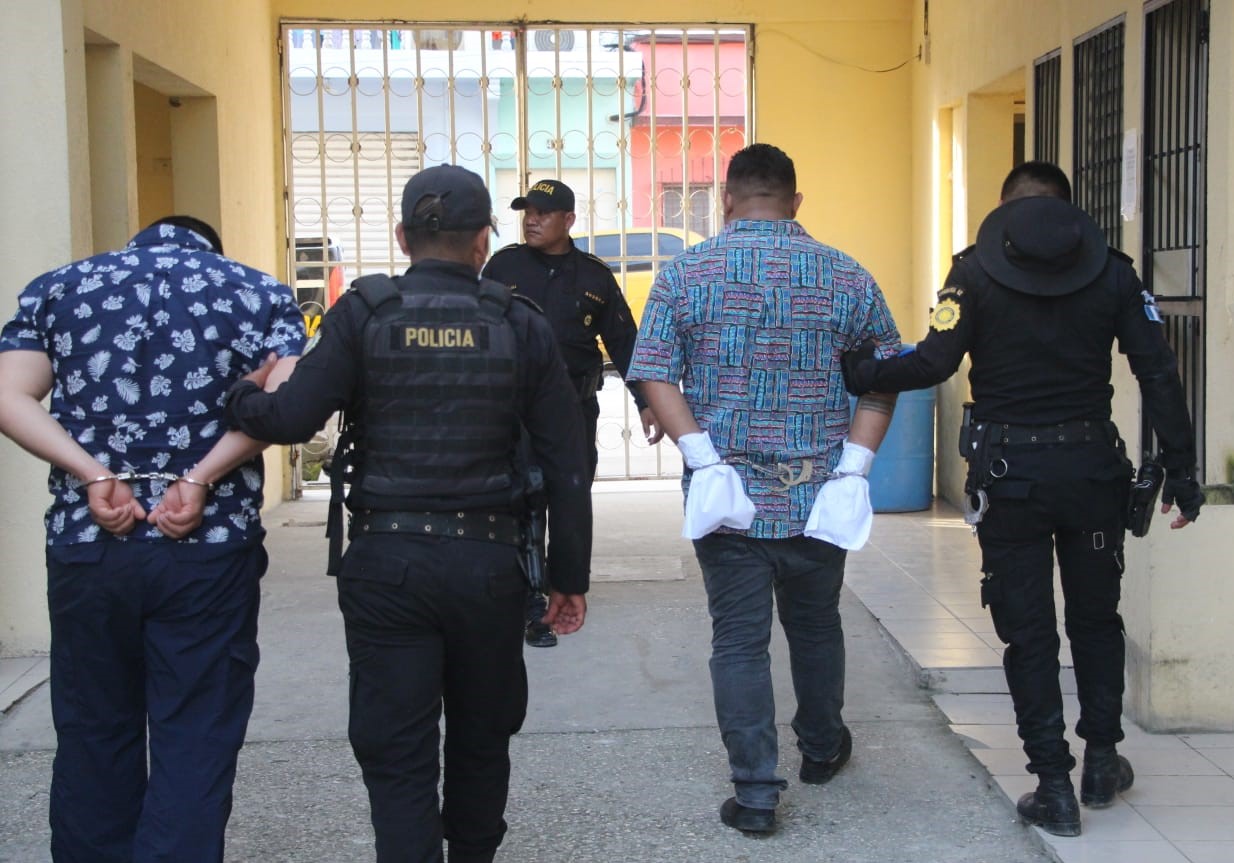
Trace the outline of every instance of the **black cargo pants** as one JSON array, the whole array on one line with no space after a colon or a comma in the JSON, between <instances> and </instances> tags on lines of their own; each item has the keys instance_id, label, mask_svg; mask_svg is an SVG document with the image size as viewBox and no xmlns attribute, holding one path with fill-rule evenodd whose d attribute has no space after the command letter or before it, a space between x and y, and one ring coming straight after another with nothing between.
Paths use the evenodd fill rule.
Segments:
<instances>
[{"instance_id":1,"label":"black cargo pants","mask_svg":"<svg viewBox=\"0 0 1234 863\"><path fill-rule=\"evenodd\" d=\"M1123 738L1121 723L1125 655L1123 622L1118 612L1130 467L1121 453L1105 445L1081 445L1008 452L1009 476L991 486L989 508L977 529L983 560L982 601L989 606L998 637L1005 643L1004 668L1031 774L1066 774L1076 763L1064 738L1065 723L1059 676L1059 651L1053 582L1056 555L1064 601L1064 626L1071 648L1081 712L1075 733L1090 744L1114 744ZM1016 490L1009 496L1000 495L1000 486Z\"/></svg>"}]
</instances>

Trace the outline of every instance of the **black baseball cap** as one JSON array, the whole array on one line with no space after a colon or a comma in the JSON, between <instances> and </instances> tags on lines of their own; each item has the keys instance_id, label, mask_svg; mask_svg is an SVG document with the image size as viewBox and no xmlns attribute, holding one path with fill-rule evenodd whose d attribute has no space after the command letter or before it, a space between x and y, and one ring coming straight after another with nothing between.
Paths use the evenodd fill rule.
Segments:
<instances>
[{"instance_id":1,"label":"black baseball cap","mask_svg":"<svg viewBox=\"0 0 1234 863\"><path fill-rule=\"evenodd\" d=\"M454 165L439 165L419 171L405 185L402 197L402 224L409 229L426 229L430 231L450 231L476 229L494 225L491 198L482 178L470 170Z\"/></svg>"},{"instance_id":2,"label":"black baseball cap","mask_svg":"<svg viewBox=\"0 0 1234 863\"><path fill-rule=\"evenodd\" d=\"M530 206L542 211L560 211L573 212L575 208L575 197L573 191L565 184L559 180L551 179L539 180L531 186L526 195L514 198L511 203L511 210L523 210Z\"/></svg>"}]
</instances>

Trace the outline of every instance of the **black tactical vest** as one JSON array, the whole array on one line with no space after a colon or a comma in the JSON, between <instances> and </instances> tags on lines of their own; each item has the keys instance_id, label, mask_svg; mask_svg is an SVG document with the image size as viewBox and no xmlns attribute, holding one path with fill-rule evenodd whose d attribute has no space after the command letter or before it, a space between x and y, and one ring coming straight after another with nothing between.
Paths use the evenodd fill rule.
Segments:
<instances>
[{"instance_id":1,"label":"black tactical vest","mask_svg":"<svg viewBox=\"0 0 1234 863\"><path fill-rule=\"evenodd\" d=\"M385 510L424 508L426 499L443 498L454 502L474 496L487 498L514 485L513 453L519 430L515 407L517 350L514 330L505 316L510 304L510 290L488 279L477 283L436 278L417 281L414 288L399 291L398 298L379 305L364 327L364 407L362 413L362 454L349 500L351 507Z\"/></svg>"}]
</instances>

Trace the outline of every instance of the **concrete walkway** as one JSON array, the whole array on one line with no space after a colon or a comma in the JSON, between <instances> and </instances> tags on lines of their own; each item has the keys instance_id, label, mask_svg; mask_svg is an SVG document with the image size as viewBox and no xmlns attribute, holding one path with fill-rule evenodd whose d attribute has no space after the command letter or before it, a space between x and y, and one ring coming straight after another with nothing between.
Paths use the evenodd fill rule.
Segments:
<instances>
[{"instance_id":1,"label":"concrete walkway","mask_svg":"<svg viewBox=\"0 0 1234 863\"><path fill-rule=\"evenodd\" d=\"M793 710L786 651L778 630L772 646L779 710L782 773L789 781L775 835L751 838L721 826L716 810L732 791L711 705L708 671L709 625L700 578L690 544L679 537L681 502L676 481L596 484L597 537L587 626L552 650L526 650L533 703L514 745L508 834L498 861L819 863L1025 863L1058 859L1212 863L1234 860L1234 782L1227 773L1234 758L1234 735L1154 737L1129 727L1128 751L1140 778L1123 803L1101 813L1086 812L1084 837L1044 842L1042 833L1018 824L1009 798L1027 788L988 619L976 605L976 543L950 509L877 517L872 544L850 558L843 606L848 654L847 719L855 738L853 762L830 784L817 789L795 781L799 760L788 725ZM332 580L323 575L325 499L315 494L269 512L271 567L264 583L257 701L240 765L226 859L256 863L372 860L366 796L346 739L346 658ZM0 861L47 862L47 785L54 746L42 658L0 660Z\"/></svg>"}]
</instances>

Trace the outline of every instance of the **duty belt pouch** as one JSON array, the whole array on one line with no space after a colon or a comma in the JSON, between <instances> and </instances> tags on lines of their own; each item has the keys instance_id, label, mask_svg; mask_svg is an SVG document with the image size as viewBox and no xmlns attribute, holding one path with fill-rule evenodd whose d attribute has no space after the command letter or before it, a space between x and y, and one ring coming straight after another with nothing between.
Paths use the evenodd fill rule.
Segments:
<instances>
[{"instance_id":1,"label":"duty belt pouch","mask_svg":"<svg viewBox=\"0 0 1234 863\"><path fill-rule=\"evenodd\" d=\"M962 408L962 421L958 441L958 448L960 456L964 459L968 460L973 456L976 443L974 439L974 433L972 421L973 402L964 402Z\"/></svg>"},{"instance_id":2,"label":"duty belt pouch","mask_svg":"<svg viewBox=\"0 0 1234 863\"><path fill-rule=\"evenodd\" d=\"M600 368L590 372L585 373L576 379L576 388L578 395L580 401L587 401L594 397L600 388L604 369Z\"/></svg>"},{"instance_id":3,"label":"duty belt pouch","mask_svg":"<svg viewBox=\"0 0 1234 863\"><path fill-rule=\"evenodd\" d=\"M1152 460L1145 460L1141 466L1133 483L1128 503L1127 522L1127 529L1137 538L1145 536L1148 532L1151 520L1165 476L1165 471L1162 465Z\"/></svg>"}]
</instances>

